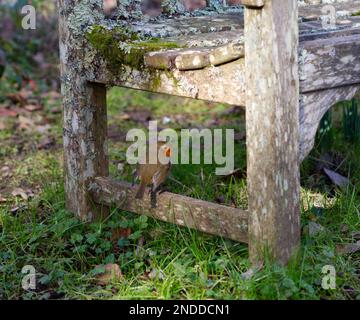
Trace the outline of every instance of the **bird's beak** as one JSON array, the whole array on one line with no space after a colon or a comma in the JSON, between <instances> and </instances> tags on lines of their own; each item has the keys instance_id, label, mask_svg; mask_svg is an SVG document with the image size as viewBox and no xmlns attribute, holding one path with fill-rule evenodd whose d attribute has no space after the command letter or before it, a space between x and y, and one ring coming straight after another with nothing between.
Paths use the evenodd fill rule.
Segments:
<instances>
[{"instance_id":1,"label":"bird's beak","mask_svg":"<svg viewBox=\"0 0 360 320\"><path fill-rule=\"evenodd\" d=\"M167 147L165 151L165 153L166 157L170 158L171 156L171 148L169 147Z\"/></svg>"}]
</instances>

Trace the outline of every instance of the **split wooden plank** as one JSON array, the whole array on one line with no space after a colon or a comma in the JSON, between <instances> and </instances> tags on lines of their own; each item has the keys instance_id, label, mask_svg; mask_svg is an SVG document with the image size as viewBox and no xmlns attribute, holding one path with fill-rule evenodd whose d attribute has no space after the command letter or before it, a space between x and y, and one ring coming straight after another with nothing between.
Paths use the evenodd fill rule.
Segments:
<instances>
[{"instance_id":1,"label":"split wooden plank","mask_svg":"<svg viewBox=\"0 0 360 320\"><path fill-rule=\"evenodd\" d=\"M237 59L242 58L245 56L244 48L243 44L236 43L232 43L230 44L225 46L221 46L213 49L210 51L209 56L210 64L214 66L217 66L223 64L228 63Z\"/></svg>"},{"instance_id":2,"label":"split wooden plank","mask_svg":"<svg viewBox=\"0 0 360 320\"><path fill-rule=\"evenodd\" d=\"M138 186L133 187L127 182L116 181L110 178L102 177L97 177L88 184L88 189L93 200L97 203L102 203L110 206L115 204L119 208L132 212L149 216L159 220L195 229L210 234L220 236L244 243L248 243L248 219L249 215L247 211L235 208L220 205L200 200L166 192L158 196L157 203L157 208L151 208L150 198L147 193L143 200L135 199L135 194Z\"/></svg>"},{"instance_id":3,"label":"split wooden plank","mask_svg":"<svg viewBox=\"0 0 360 320\"><path fill-rule=\"evenodd\" d=\"M175 60L176 58L179 54L179 50L169 50L165 51L159 51L147 53L144 57L144 60L145 64L148 68L160 70L170 70L175 68Z\"/></svg>"},{"instance_id":4,"label":"split wooden plank","mask_svg":"<svg viewBox=\"0 0 360 320\"><path fill-rule=\"evenodd\" d=\"M209 57L209 53L208 50L204 49L191 49L180 53L175 59L175 65L177 69L182 71L202 69L210 65Z\"/></svg>"},{"instance_id":5,"label":"split wooden plank","mask_svg":"<svg viewBox=\"0 0 360 320\"><path fill-rule=\"evenodd\" d=\"M236 60L244 57L244 45L240 43L231 43L216 47L208 47L179 49L154 52L147 53L144 58L146 67L161 70L170 70L175 68L181 71L194 70L202 69L209 66L216 66Z\"/></svg>"}]
</instances>

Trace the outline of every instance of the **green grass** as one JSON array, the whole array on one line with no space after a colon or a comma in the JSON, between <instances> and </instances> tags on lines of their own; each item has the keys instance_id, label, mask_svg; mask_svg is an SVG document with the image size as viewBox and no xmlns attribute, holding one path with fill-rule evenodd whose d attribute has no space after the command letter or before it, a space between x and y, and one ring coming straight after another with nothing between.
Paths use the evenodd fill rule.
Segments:
<instances>
[{"instance_id":1,"label":"green grass","mask_svg":"<svg viewBox=\"0 0 360 320\"><path fill-rule=\"evenodd\" d=\"M335 299L360 299L359 254L340 255L335 248L340 244L355 242L351 234L360 229L360 149L358 145L350 144L343 139L341 130L336 130L333 149L345 157L338 171L351 177L352 186L345 190L334 189L315 169L321 154L317 147L302 166L302 222L303 230L301 250L285 269L270 261L266 262L264 268L251 279L243 279L240 275L249 268L248 253L246 245L168 224L112 208L110 217L105 220L90 224L84 224L74 219L73 215L65 210L63 185L61 147L48 151L38 151L26 145L22 153L11 142L11 131L0 132L0 168L6 162L12 169L13 174L6 186L13 187L24 184L40 190L35 197L27 201L12 198L9 203L0 204L0 299L44 299L55 298L78 299ZM113 129L126 132L131 127L145 125L132 119L123 120L124 111L144 108L150 111L154 119L161 120L165 115L175 119L177 115L186 114L188 126L202 127L209 119L220 118L219 127L243 128L244 124L239 115L225 114L226 106L185 99L173 98L121 89L112 89L109 94L109 124ZM221 202L245 208L247 203L245 178L243 174L225 179L214 176L214 165L176 165L167 186L171 191L202 199ZM125 164L124 171L117 171L117 164L124 163L127 144L117 138L110 141L111 174L116 177L130 180L133 168ZM116 263L122 267L123 279L103 287L96 283L97 265ZM33 265L37 273L37 290L27 292L21 288L22 268L26 265ZM333 265L337 272L337 287L334 291L321 289L322 269L324 265ZM237 168L244 173L246 155L245 142L241 140L236 143ZM310 220L323 226L324 230L315 236L311 236L305 231ZM129 238L114 237L114 231L131 227L132 233ZM52 131L60 143L60 120ZM174 120L169 126L179 129L181 125ZM28 141L26 134L20 133L23 140ZM10 211L15 205L19 209ZM148 274L158 274L154 278Z\"/></svg>"}]
</instances>

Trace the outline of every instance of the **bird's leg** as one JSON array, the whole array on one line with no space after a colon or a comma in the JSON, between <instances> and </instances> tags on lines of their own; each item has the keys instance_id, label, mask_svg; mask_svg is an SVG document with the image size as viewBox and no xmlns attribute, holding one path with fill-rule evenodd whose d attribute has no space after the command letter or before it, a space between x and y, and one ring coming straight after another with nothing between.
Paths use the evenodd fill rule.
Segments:
<instances>
[{"instance_id":1,"label":"bird's leg","mask_svg":"<svg viewBox=\"0 0 360 320\"><path fill-rule=\"evenodd\" d=\"M132 177L132 181L131 186L133 189L135 186L135 182L138 177L137 172L137 171L136 169L133 173Z\"/></svg>"},{"instance_id":2,"label":"bird's leg","mask_svg":"<svg viewBox=\"0 0 360 320\"><path fill-rule=\"evenodd\" d=\"M153 189L153 187L150 191L151 205L151 206L154 210L157 206L157 189Z\"/></svg>"},{"instance_id":3,"label":"bird's leg","mask_svg":"<svg viewBox=\"0 0 360 320\"><path fill-rule=\"evenodd\" d=\"M151 190L150 188L151 202L152 208L156 208L157 206L157 193L160 194L168 190L164 189L161 185L159 186L152 186Z\"/></svg>"},{"instance_id":4,"label":"bird's leg","mask_svg":"<svg viewBox=\"0 0 360 320\"><path fill-rule=\"evenodd\" d=\"M157 204L157 194L160 195L165 192L166 192L170 191L165 187L161 186L159 186L154 189L154 187L150 189L149 194L150 192L151 198L151 200L152 208L156 208Z\"/></svg>"}]
</instances>

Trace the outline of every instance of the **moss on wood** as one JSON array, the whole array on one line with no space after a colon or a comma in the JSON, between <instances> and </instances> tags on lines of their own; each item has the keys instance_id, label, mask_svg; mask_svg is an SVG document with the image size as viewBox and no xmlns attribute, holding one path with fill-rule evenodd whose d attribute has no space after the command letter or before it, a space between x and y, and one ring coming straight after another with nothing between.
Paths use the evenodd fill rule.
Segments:
<instances>
[{"instance_id":1,"label":"moss on wood","mask_svg":"<svg viewBox=\"0 0 360 320\"><path fill-rule=\"evenodd\" d=\"M180 46L174 42L165 42L158 38L154 38L144 37L126 28L118 27L110 30L102 26L94 26L91 31L87 33L87 39L91 45L100 53L105 60L110 71L117 75L125 71L126 66L139 71L143 71L146 70L150 77L149 84L149 90L156 91L161 84L161 77L159 71L145 66L144 57L146 53L169 49L182 48L185 46Z\"/></svg>"},{"instance_id":2,"label":"moss on wood","mask_svg":"<svg viewBox=\"0 0 360 320\"><path fill-rule=\"evenodd\" d=\"M180 46L173 42L164 42L157 38L143 38L138 34L127 29L119 27L110 30L100 26L94 26L91 31L87 34L87 38L90 44L96 49L97 49L107 62L110 69L117 72L126 66L128 66L134 69L141 71L145 68L144 60L144 56L146 53L168 49L180 48Z\"/></svg>"}]
</instances>

